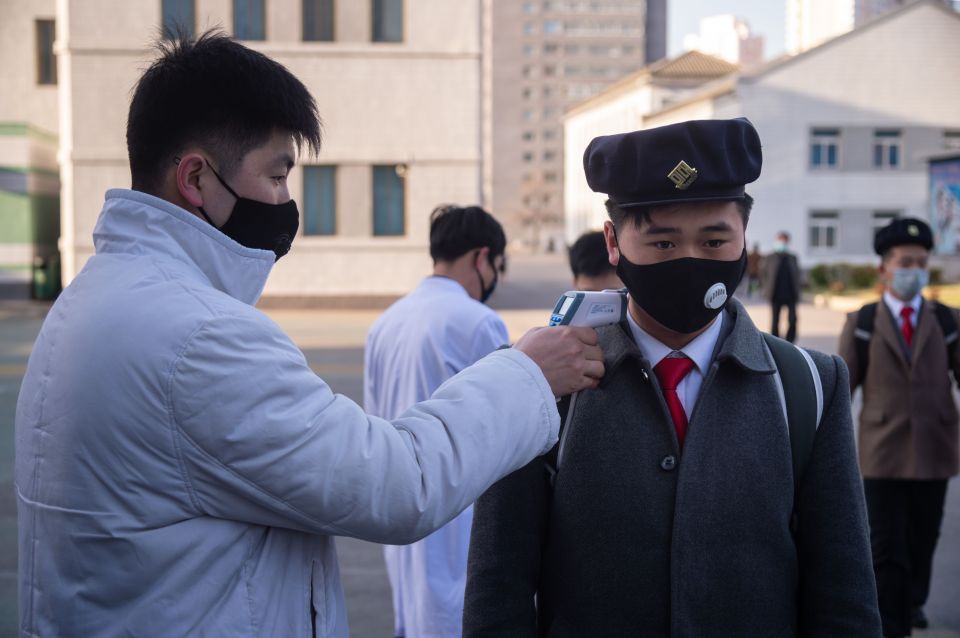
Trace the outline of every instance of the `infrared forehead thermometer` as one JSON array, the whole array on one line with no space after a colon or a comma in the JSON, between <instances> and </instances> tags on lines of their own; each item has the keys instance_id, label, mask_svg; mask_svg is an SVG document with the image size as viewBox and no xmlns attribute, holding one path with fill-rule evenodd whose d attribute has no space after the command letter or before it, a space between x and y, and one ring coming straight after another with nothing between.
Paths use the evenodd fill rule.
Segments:
<instances>
[{"instance_id":1,"label":"infrared forehead thermometer","mask_svg":"<svg viewBox=\"0 0 960 638\"><path fill-rule=\"evenodd\" d=\"M596 328L602 326L617 323L626 319L627 303L627 295L625 290L606 290L602 291L568 291L560 297L551 315L549 326L583 326Z\"/></svg>"}]
</instances>

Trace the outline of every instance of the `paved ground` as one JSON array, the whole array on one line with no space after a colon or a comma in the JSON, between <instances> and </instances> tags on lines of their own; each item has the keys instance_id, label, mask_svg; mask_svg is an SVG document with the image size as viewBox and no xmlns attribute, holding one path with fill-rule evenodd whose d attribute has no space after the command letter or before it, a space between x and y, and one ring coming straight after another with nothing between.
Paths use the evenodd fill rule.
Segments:
<instances>
[{"instance_id":1,"label":"paved ground","mask_svg":"<svg viewBox=\"0 0 960 638\"><path fill-rule=\"evenodd\" d=\"M0 300L0 638L16 634L16 523L12 483L13 465L13 413L25 362L45 311L44 307ZM327 381L333 389L359 401L362 397L362 347L366 329L378 314L374 311L277 310L269 312L303 349L315 371ZM390 598L380 547L351 539L337 539L353 635L362 638L392 636ZM493 298L515 338L529 327L543 324L557 296L568 286L566 265L556 258L514 259L509 277ZM926 638L960 638L960 507L960 488L955 481L949 490L946 516L936 557L931 598L927 610L935 629L914 634ZM833 352L842 320L841 314L804 305L800 312L801 345ZM751 305L748 310L761 327L766 327L770 316L763 305Z\"/></svg>"}]
</instances>

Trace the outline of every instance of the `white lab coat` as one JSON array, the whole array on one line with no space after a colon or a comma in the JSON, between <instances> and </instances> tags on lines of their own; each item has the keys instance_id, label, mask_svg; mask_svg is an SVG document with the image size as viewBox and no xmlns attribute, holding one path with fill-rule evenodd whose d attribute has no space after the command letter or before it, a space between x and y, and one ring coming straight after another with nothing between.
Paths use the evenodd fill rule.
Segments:
<instances>
[{"instance_id":1,"label":"white lab coat","mask_svg":"<svg viewBox=\"0 0 960 638\"><path fill-rule=\"evenodd\" d=\"M456 280L434 276L426 279L410 294L392 305L370 328L365 352L364 391L365 410L369 413L389 420L428 397L446 380L508 342L508 333L501 319L488 307L470 297ZM410 638L451 638L460 635L472 514L472 505L445 526L420 541L405 546L385 545L384 554L393 594L395 635Z\"/></svg>"},{"instance_id":2,"label":"white lab coat","mask_svg":"<svg viewBox=\"0 0 960 638\"><path fill-rule=\"evenodd\" d=\"M538 367L519 351L497 352L446 383L429 399L390 421L366 415L354 402L335 393L311 371L302 353L272 321L254 307L275 259L271 251L245 248L178 206L139 192L111 190L94 231L95 254L51 308L32 351L17 403L15 484L18 510L20 635L25 636L349 636L332 535L346 535L383 543L410 543L435 530L468 506L493 482L551 448L559 421L550 389Z\"/></svg>"}]
</instances>

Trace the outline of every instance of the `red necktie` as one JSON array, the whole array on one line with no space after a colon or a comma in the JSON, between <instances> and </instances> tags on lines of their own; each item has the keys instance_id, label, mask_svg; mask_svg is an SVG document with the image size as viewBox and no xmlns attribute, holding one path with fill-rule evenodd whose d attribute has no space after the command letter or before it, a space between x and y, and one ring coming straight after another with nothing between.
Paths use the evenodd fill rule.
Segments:
<instances>
[{"instance_id":1,"label":"red necktie","mask_svg":"<svg viewBox=\"0 0 960 638\"><path fill-rule=\"evenodd\" d=\"M679 357L666 357L655 366L654 370L660 382L666 402L675 426L679 443L682 448L686 431L688 423L685 411L677 393L677 387L682 380L694 368L694 362L685 356Z\"/></svg>"},{"instance_id":2,"label":"red necktie","mask_svg":"<svg viewBox=\"0 0 960 638\"><path fill-rule=\"evenodd\" d=\"M911 319L914 309L910 306L904 306L901 310L900 314L902 318L902 333L906 343L908 346L912 346L912 339L914 330Z\"/></svg>"}]
</instances>

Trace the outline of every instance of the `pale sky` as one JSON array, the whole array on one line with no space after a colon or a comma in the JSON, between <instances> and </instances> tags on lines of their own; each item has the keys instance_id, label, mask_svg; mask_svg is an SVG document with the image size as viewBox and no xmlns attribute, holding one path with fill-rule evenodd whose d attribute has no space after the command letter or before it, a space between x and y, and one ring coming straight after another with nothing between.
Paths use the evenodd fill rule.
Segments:
<instances>
[{"instance_id":1,"label":"pale sky","mask_svg":"<svg viewBox=\"0 0 960 638\"><path fill-rule=\"evenodd\" d=\"M683 52L683 39L686 34L699 32L699 18L722 14L733 14L746 20L749 25L752 34L765 36L764 57L768 61L782 54L785 48L785 17L787 0L675 0L668 0L668 56L673 56Z\"/></svg>"}]
</instances>

